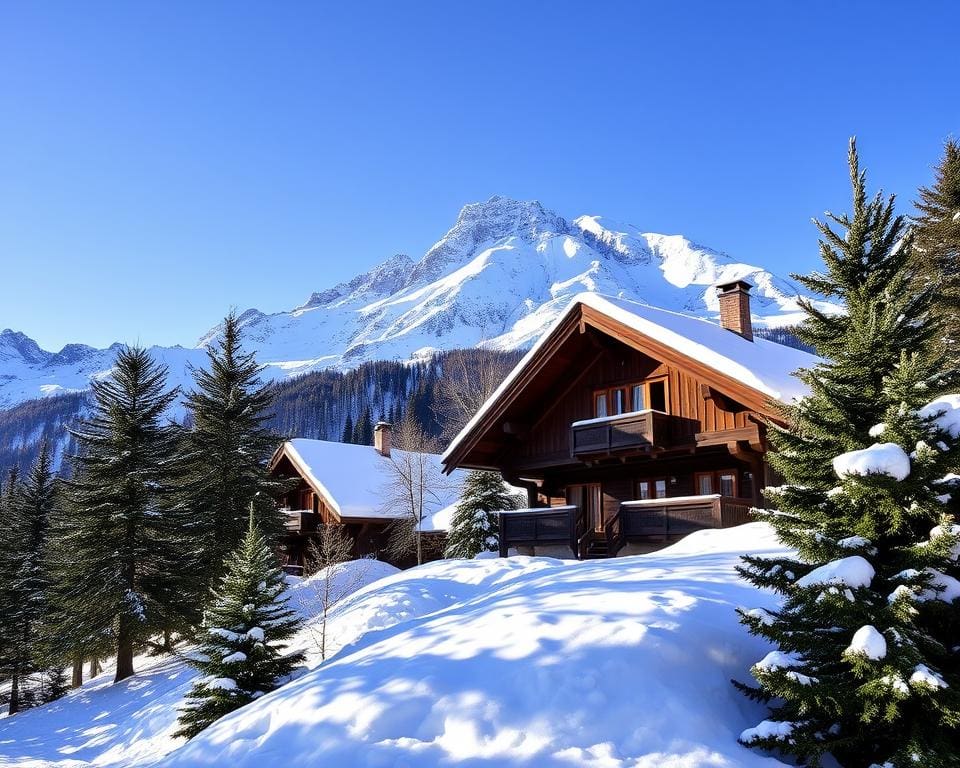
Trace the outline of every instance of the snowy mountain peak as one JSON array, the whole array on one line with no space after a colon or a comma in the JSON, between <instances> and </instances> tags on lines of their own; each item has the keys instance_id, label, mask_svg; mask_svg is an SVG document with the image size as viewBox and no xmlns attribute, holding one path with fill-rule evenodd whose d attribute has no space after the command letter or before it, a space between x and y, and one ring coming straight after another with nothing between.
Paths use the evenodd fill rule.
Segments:
<instances>
[{"instance_id":1,"label":"snowy mountain peak","mask_svg":"<svg viewBox=\"0 0 960 768\"><path fill-rule=\"evenodd\" d=\"M0 334L0 362L15 360L30 364L44 364L50 358L50 353L42 350L36 342L21 332L5 329Z\"/></svg>"},{"instance_id":2,"label":"snowy mountain peak","mask_svg":"<svg viewBox=\"0 0 960 768\"><path fill-rule=\"evenodd\" d=\"M572 225L559 215L544 208L539 201L520 201L500 196L494 196L486 201L466 205L462 208L454 225L424 256L411 277L411 283L436 280L465 253L474 251L481 246L513 236L531 242L542 234L565 234L572 231Z\"/></svg>"},{"instance_id":3,"label":"snowy mountain peak","mask_svg":"<svg viewBox=\"0 0 960 768\"><path fill-rule=\"evenodd\" d=\"M745 279L754 285L752 303L754 327L791 325L800 319L799 287L759 266L739 262L728 255L697 244L682 236L644 232L635 226L596 215L585 215L569 220L536 202L498 196L464 206L452 227L418 261L400 253L348 281L312 294L305 303L289 311L267 314L253 308L240 315L247 345L264 365L264 378L281 378L324 368L349 368L367 360L392 359L408 360L438 350L481 345L497 349L520 349L537 339L576 294L586 291L640 300L652 305L715 319L719 311L714 285L724 280ZM0 335L0 408L43 394L87 387L91 378L110 369L115 351L70 344L56 355L44 351L25 335L7 330ZM185 365L205 363L204 347L219 334L219 325L202 336L196 348L156 347L152 352L171 369L171 385L186 382Z\"/></svg>"}]
</instances>

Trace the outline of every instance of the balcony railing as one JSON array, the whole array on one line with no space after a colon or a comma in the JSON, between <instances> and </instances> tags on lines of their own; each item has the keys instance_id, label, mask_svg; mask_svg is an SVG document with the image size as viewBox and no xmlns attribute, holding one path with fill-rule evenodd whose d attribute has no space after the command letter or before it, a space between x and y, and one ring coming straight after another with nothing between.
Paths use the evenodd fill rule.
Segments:
<instances>
[{"instance_id":1,"label":"balcony railing","mask_svg":"<svg viewBox=\"0 0 960 768\"><path fill-rule=\"evenodd\" d=\"M311 510L294 510L284 509L285 519L285 528L288 533L302 533L315 531L317 527L317 522L318 516Z\"/></svg>"},{"instance_id":2,"label":"balcony railing","mask_svg":"<svg viewBox=\"0 0 960 768\"><path fill-rule=\"evenodd\" d=\"M622 502L618 513L621 538L626 540L650 537L668 537L680 536L705 528L722 528L736 526L750 521L750 510L753 506L753 500L721 496L717 494L632 501Z\"/></svg>"},{"instance_id":3,"label":"balcony railing","mask_svg":"<svg viewBox=\"0 0 960 768\"><path fill-rule=\"evenodd\" d=\"M604 556L615 556L628 541L666 540L688 534L701 529L729 527L749 522L753 500L714 495L705 495L622 502L614 515L606 520L602 532L593 530L577 506L527 509L499 512L500 555L506 557L511 547L568 544L575 557L584 558L597 540L605 542Z\"/></svg>"},{"instance_id":4,"label":"balcony railing","mask_svg":"<svg viewBox=\"0 0 960 768\"><path fill-rule=\"evenodd\" d=\"M500 550L501 557L506 557L511 546L533 546L569 544L573 552L577 552L577 524L578 506L566 506L502 511L498 513Z\"/></svg>"},{"instance_id":5,"label":"balcony railing","mask_svg":"<svg viewBox=\"0 0 960 768\"><path fill-rule=\"evenodd\" d=\"M642 451L668 447L674 443L678 419L660 411L646 410L574 422L571 426L571 457L576 458L614 454L619 452Z\"/></svg>"}]
</instances>

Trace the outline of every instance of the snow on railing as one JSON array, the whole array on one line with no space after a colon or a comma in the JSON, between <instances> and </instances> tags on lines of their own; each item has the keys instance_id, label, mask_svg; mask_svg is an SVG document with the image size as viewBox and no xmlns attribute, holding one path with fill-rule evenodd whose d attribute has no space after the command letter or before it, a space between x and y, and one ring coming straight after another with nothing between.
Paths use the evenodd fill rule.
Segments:
<instances>
[{"instance_id":1,"label":"snow on railing","mask_svg":"<svg viewBox=\"0 0 960 768\"><path fill-rule=\"evenodd\" d=\"M594 425L612 422L651 413L666 413L663 411L648 409L626 412L624 413L575 421L570 426L574 428L584 426Z\"/></svg>"}]
</instances>

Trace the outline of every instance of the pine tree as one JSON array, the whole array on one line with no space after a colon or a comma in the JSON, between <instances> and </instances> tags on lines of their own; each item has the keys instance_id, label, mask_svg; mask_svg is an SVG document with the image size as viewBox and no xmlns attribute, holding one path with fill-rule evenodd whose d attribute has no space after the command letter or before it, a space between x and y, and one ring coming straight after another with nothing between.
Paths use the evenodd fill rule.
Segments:
<instances>
[{"instance_id":1,"label":"pine tree","mask_svg":"<svg viewBox=\"0 0 960 768\"><path fill-rule=\"evenodd\" d=\"M298 630L301 620L287 604L284 576L265 538L256 528L251 510L248 531L238 549L227 558L222 579L204 616L204 633L199 652L191 663L202 675L194 685L179 716L180 729L176 735L191 738L218 719L281 685L304 659L302 653L285 653L286 643Z\"/></svg>"},{"instance_id":2,"label":"pine tree","mask_svg":"<svg viewBox=\"0 0 960 768\"><path fill-rule=\"evenodd\" d=\"M49 612L48 601L49 581L44 565L50 520L56 514L57 490L48 447L45 441L41 446L37 460L29 473L10 496L11 515L6 522L9 526L4 555L11 560L8 593L11 602L5 614L5 623L9 621L12 631L7 646L11 659L11 691L9 714L15 713L21 705L18 696L22 680L39 669L41 654L41 627Z\"/></svg>"},{"instance_id":3,"label":"pine tree","mask_svg":"<svg viewBox=\"0 0 960 768\"><path fill-rule=\"evenodd\" d=\"M283 530L283 516L274 501L285 485L271 478L266 468L267 461L281 440L266 426L271 417L272 390L258 379L259 367L253 354L242 351L240 322L232 311L225 319L219 341L207 348L208 369L193 369L196 389L186 396L186 405L192 424L184 439L184 503L202 528L202 571L208 575L197 601L218 578L226 555L237 548L245 533L246 515L236 510L245 510L255 502L259 527L271 540Z\"/></svg>"},{"instance_id":4,"label":"pine tree","mask_svg":"<svg viewBox=\"0 0 960 768\"><path fill-rule=\"evenodd\" d=\"M344 443L350 443L353 441L354 431L352 416L348 412L346 418L342 435L340 441Z\"/></svg>"},{"instance_id":5,"label":"pine tree","mask_svg":"<svg viewBox=\"0 0 960 768\"><path fill-rule=\"evenodd\" d=\"M174 504L176 428L163 420L177 393L165 389L166 368L154 362L143 348L123 348L118 352L111 378L93 382L94 412L74 433L81 451L72 457L73 477L65 483L65 504L54 524L50 563L51 581L56 583L55 601L61 621L55 633L60 651L66 659L79 652L98 655L109 642L117 656L116 681L132 675L134 650L153 634L175 624L190 608L185 580L194 559L192 537L195 529L180 505Z\"/></svg>"},{"instance_id":6,"label":"pine tree","mask_svg":"<svg viewBox=\"0 0 960 768\"><path fill-rule=\"evenodd\" d=\"M470 471L464 481L459 501L452 519L444 556L448 558L472 558L481 552L498 550L498 519L493 512L516 508L515 499L507 493L502 479L498 473L486 471Z\"/></svg>"},{"instance_id":7,"label":"pine tree","mask_svg":"<svg viewBox=\"0 0 960 768\"><path fill-rule=\"evenodd\" d=\"M934 186L920 188L917 204L915 257L918 266L935 291L935 310L944 317L944 330L954 350L954 360L960 358L960 241L960 143L950 138L945 144L943 156L935 171Z\"/></svg>"},{"instance_id":8,"label":"pine tree","mask_svg":"<svg viewBox=\"0 0 960 768\"><path fill-rule=\"evenodd\" d=\"M19 605L19 595L13 587L20 564L18 555L21 549L20 535L22 530L16 503L19 490L19 469L14 465L0 484L0 679L9 679L11 683L9 707L12 712L19 710L19 673L17 666L20 637L12 618Z\"/></svg>"},{"instance_id":9,"label":"pine tree","mask_svg":"<svg viewBox=\"0 0 960 768\"><path fill-rule=\"evenodd\" d=\"M352 442L361 445L372 445L373 441L373 426L371 410L369 406L365 406L361 416L354 426Z\"/></svg>"},{"instance_id":10,"label":"pine tree","mask_svg":"<svg viewBox=\"0 0 960 768\"><path fill-rule=\"evenodd\" d=\"M850 146L853 216L829 216L843 231L818 221L825 272L798 278L805 286L843 302L845 314L830 316L805 303L806 320L797 331L802 341L813 346L824 361L799 375L809 386L810 396L782 410L787 429L770 426L771 462L788 484L767 490L768 518L783 543L797 550L797 557L747 557L740 573L757 586L774 590L784 598L780 610L739 610L749 630L779 647L751 669L760 687L736 683L750 698L770 704L772 718L740 735L746 745L794 754L807 764L818 765L828 753L847 768L875 765L945 767L960 762L960 659L955 648L960 627L959 529L946 514L958 508L946 478L960 460L960 396L934 397L960 381L934 342L939 332L929 313L931 297L916 280L909 233L902 218L894 216L893 198L867 200L865 175L860 171L854 142Z\"/></svg>"}]
</instances>

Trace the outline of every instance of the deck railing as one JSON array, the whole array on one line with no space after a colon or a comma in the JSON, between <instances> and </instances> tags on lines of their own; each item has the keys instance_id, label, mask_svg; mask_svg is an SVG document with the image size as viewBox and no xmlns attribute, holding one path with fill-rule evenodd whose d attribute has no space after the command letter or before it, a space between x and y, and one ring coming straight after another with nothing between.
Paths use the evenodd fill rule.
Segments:
<instances>
[{"instance_id":1,"label":"deck railing","mask_svg":"<svg viewBox=\"0 0 960 768\"><path fill-rule=\"evenodd\" d=\"M749 522L753 500L711 494L707 495L643 500L623 502L618 512L625 539L661 536L665 538L684 535L704 528L725 528Z\"/></svg>"},{"instance_id":2,"label":"deck railing","mask_svg":"<svg viewBox=\"0 0 960 768\"><path fill-rule=\"evenodd\" d=\"M700 529L729 527L749 522L753 500L714 495L706 495L632 501L623 502L612 516L606 519L602 532L594 531L581 509L574 505L498 512L500 556L506 557L511 547L568 544L575 557L583 559L592 541L605 540L607 553L613 557L628 541L662 540L682 536Z\"/></svg>"},{"instance_id":3,"label":"deck railing","mask_svg":"<svg viewBox=\"0 0 960 768\"><path fill-rule=\"evenodd\" d=\"M317 515L311 510L282 510L286 516L284 522L286 531L292 533L301 533L316 530L316 525Z\"/></svg>"},{"instance_id":4,"label":"deck railing","mask_svg":"<svg viewBox=\"0 0 960 768\"><path fill-rule=\"evenodd\" d=\"M577 536L577 517L579 510L576 505L557 507L533 508L498 512L500 556L506 557L511 546L534 546L568 544L574 553L578 551Z\"/></svg>"},{"instance_id":5,"label":"deck railing","mask_svg":"<svg viewBox=\"0 0 960 768\"><path fill-rule=\"evenodd\" d=\"M612 416L573 422L570 437L571 457L598 456L634 451L668 447L675 441L675 433L681 429L681 422L678 418L659 411L646 410Z\"/></svg>"}]
</instances>

